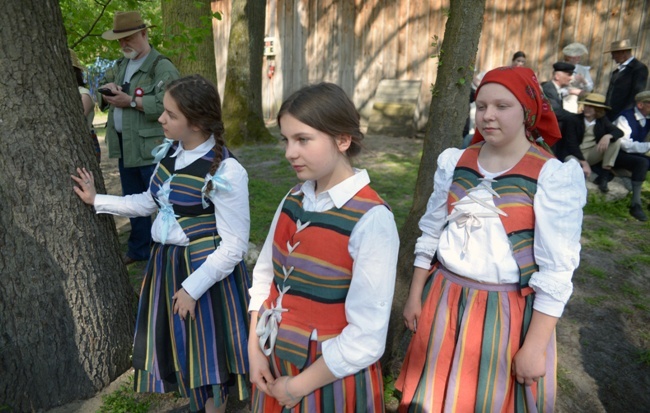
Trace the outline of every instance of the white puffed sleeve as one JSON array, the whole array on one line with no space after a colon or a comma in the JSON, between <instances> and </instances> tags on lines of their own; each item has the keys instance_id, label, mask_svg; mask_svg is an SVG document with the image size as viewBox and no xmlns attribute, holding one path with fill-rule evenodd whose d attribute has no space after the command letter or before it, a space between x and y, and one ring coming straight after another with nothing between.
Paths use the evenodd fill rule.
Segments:
<instances>
[{"instance_id":1,"label":"white puffed sleeve","mask_svg":"<svg viewBox=\"0 0 650 413\"><path fill-rule=\"evenodd\" d=\"M464 151L456 148L449 148L441 153L437 162L437 169L434 175L434 185L433 192L427 203L427 208L425 213L419 221L419 227L422 231L422 235L417 239L415 247L415 259L414 266L422 268L428 269L438 247L440 236L445 225L447 214L447 202L448 194L453 178L454 171L460 157Z\"/></svg>"},{"instance_id":2,"label":"white puffed sleeve","mask_svg":"<svg viewBox=\"0 0 650 413\"><path fill-rule=\"evenodd\" d=\"M583 172L577 161L573 160L564 163L552 158L543 167L538 180L534 202L535 220L534 253L539 270L531 276L529 283L536 293L533 309L551 316L560 317L573 289L572 276L579 263L580 239L583 215L582 209L586 202L586 188Z\"/></svg>"}]
</instances>

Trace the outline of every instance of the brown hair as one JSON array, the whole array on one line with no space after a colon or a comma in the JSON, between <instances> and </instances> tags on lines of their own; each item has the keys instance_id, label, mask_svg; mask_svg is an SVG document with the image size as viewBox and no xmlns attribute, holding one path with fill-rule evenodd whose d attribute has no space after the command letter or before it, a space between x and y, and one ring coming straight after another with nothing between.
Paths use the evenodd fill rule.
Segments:
<instances>
[{"instance_id":1,"label":"brown hair","mask_svg":"<svg viewBox=\"0 0 650 413\"><path fill-rule=\"evenodd\" d=\"M323 82L318 84L306 86L295 92L283 102L277 116L278 126L281 126L281 118L286 114L290 114L299 121L334 138L343 135L351 135L351 143L346 152L348 158L358 155L362 148L361 142L364 136L360 129L360 116L354 104L340 87L332 83Z\"/></svg>"},{"instance_id":2,"label":"brown hair","mask_svg":"<svg viewBox=\"0 0 650 413\"><path fill-rule=\"evenodd\" d=\"M209 171L211 175L215 174L223 158L222 150L225 145L224 136L224 128L219 94L215 85L200 75L196 74L174 80L167 85L166 92L176 103L180 111L187 119L189 125L199 128L206 138L213 134L215 141L215 156ZM211 180L206 187L206 194L213 190Z\"/></svg>"}]
</instances>

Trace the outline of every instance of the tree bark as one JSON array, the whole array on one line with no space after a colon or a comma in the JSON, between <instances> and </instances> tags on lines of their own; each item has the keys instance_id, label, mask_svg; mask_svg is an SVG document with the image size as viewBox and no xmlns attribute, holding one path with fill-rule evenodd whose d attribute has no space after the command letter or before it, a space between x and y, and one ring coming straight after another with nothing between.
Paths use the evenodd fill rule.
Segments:
<instances>
[{"instance_id":1,"label":"tree bark","mask_svg":"<svg viewBox=\"0 0 650 413\"><path fill-rule=\"evenodd\" d=\"M210 0L191 1L185 0L162 0L161 5L164 28L165 33L173 37L186 35L194 33L199 35L201 41L196 41L192 35L193 41L189 44L176 45L172 46L179 49L172 58L173 62L183 76L193 74L199 74L217 85L217 74L215 65L214 38L212 34L212 26L211 17L212 13Z\"/></svg>"},{"instance_id":2,"label":"tree bark","mask_svg":"<svg viewBox=\"0 0 650 413\"><path fill-rule=\"evenodd\" d=\"M223 108L226 140L231 145L235 146L247 143L262 142L270 142L274 139L265 127L262 111L262 90L261 73L263 57L263 47L265 20L265 0L232 0L231 28L228 51L227 75L225 87Z\"/></svg>"},{"instance_id":3,"label":"tree bark","mask_svg":"<svg viewBox=\"0 0 650 413\"><path fill-rule=\"evenodd\" d=\"M469 112L469 96L478 44L482 28L486 0L452 0L450 4L450 8L441 49L438 55L439 66L430 109L423 146L423 153L420 163L412 207L408 216L400 232L400 248L398 261L397 280L389 328L387 346L383 361L393 375L398 373L411 335L405 327L402 313L407 296L413 271L414 251L415 242L420 233L418 222L425 211L427 202L433 190L433 176L437 166L437 159L441 152L450 147L456 146Z\"/></svg>"},{"instance_id":4,"label":"tree bark","mask_svg":"<svg viewBox=\"0 0 650 413\"><path fill-rule=\"evenodd\" d=\"M11 411L37 411L91 396L129 368L134 320L135 296L120 258L119 243L113 220L109 217L99 217L74 194L70 177L77 166L85 165L94 172L100 192L104 190L103 182L93 150L69 56L58 2L44 2L37 0L5 0L3 4L3 20L0 31L0 114L0 256L0 409L7 408Z\"/></svg>"}]
</instances>

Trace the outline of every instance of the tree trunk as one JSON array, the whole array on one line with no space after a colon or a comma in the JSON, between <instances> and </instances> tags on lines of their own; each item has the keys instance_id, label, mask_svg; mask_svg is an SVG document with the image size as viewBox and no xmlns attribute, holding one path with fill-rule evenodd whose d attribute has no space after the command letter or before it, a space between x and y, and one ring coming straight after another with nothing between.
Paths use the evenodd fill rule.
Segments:
<instances>
[{"instance_id":1,"label":"tree trunk","mask_svg":"<svg viewBox=\"0 0 650 413\"><path fill-rule=\"evenodd\" d=\"M272 137L265 127L262 111L262 92L261 73L263 57L263 47L265 20L265 0L232 0L231 28L228 51L227 75L225 87L223 108L226 140L231 145L235 146L247 143L274 141Z\"/></svg>"},{"instance_id":2,"label":"tree trunk","mask_svg":"<svg viewBox=\"0 0 650 413\"><path fill-rule=\"evenodd\" d=\"M190 1L186 0L163 0L161 4L163 21L166 37L170 35L174 38L187 36L193 41L171 45L172 48L177 49L177 53L172 58L177 68L182 75L199 74L217 85L217 77L215 64L214 39L212 33L211 0Z\"/></svg>"},{"instance_id":3,"label":"tree trunk","mask_svg":"<svg viewBox=\"0 0 650 413\"><path fill-rule=\"evenodd\" d=\"M103 182L93 150L69 56L58 2L44 2L37 0L5 0L3 4L4 18L0 30L0 114L0 257L0 410L31 411L48 408L91 396L129 368L134 320L135 296L119 254L119 243L113 220L109 217L99 217L74 194L70 177L77 166L86 165L96 176L99 191L103 191Z\"/></svg>"},{"instance_id":4,"label":"tree trunk","mask_svg":"<svg viewBox=\"0 0 650 413\"><path fill-rule=\"evenodd\" d=\"M407 296L413 271L414 251L415 242L420 233L418 222L425 211L427 202L433 190L433 177L437 164L437 159L442 151L457 144L469 112L469 96L478 44L482 28L485 0L452 0L450 4L450 8L441 49L438 56L439 66L430 109L412 207L408 216L400 232L400 246L396 287L389 329L387 346L383 361L393 375L399 371L410 335L404 325L402 313Z\"/></svg>"}]
</instances>

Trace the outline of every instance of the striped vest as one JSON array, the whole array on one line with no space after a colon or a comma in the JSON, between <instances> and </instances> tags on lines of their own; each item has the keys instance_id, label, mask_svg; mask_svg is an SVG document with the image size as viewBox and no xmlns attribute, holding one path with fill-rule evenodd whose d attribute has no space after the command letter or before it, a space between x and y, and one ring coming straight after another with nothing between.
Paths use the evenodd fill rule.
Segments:
<instances>
[{"instance_id":1,"label":"striped vest","mask_svg":"<svg viewBox=\"0 0 650 413\"><path fill-rule=\"evenodd\" d=\"M262 309L266 309L276 302L280 290L289 287L282 299L282 307L289 310L283 313L275 346L275 355L290 362L299 368L303 367L307 361L310 336L316 329L319 343L338 335L348 323L345 314L345 302L352 276L353 260L348 251L349 238L356 224L368 210L378 205L389 206L367 185L363 188L341 208L335 208L322 212L309 212L302 208L303 195L299 185L293 189L284 202L274 235L273 250L274 283L276 288L271 288L271 292Z\"/></svg>"},{"instance_id":2,"label":"striped vest","mask_svg":"<svg viewBox=\"0 0 650 413\"><path fill-rule=\"evenodd\" d=\"M163 184L171 175L175 174L170 184L169 202L173 205L174 213L180 216L176 219L190 241L189 249L192 269L196 270L217 247L221 240L216 228L216 220L214 214L214 206L208 199L208 208L202 208L202 194L201 190L204 184L204 179L209 171L215 155L214 147L203 156L184 168L175 171L175 158L171 157L179 144L175 143L170 149L162 160L150 185L150 190L156 202L161 205L157 195ZM223 153L223 160L230 156L230 153L224 146Z\"/></svg>"},{"instance_id":3,"label":"striped vest","mask_svg":"<svg viewBox=\"0 0 650 413\"><path fill-rule=\"evenodd\" d=\"M492 183L492 188L501 196L493 198L495 206L505 212L508 216L499 215L511 245L514 258L520 270L520 281L521 293L525 296L533 292L528 283L532 274L538 270L534 255L534 240L535 218L533 205L539 175L543 166L553 155L536 145L531 145L530 149L518 163L510 170L504 174L495 178L496 182ZM460 200L466 196L469 189L479 185L479 178L483 177L478 170L478 156L483 143L478 143L467 148L461 156L455 170L447 202L448 211L450 215L453 209L452 203Z\"/></svg>"}]
</instances>

